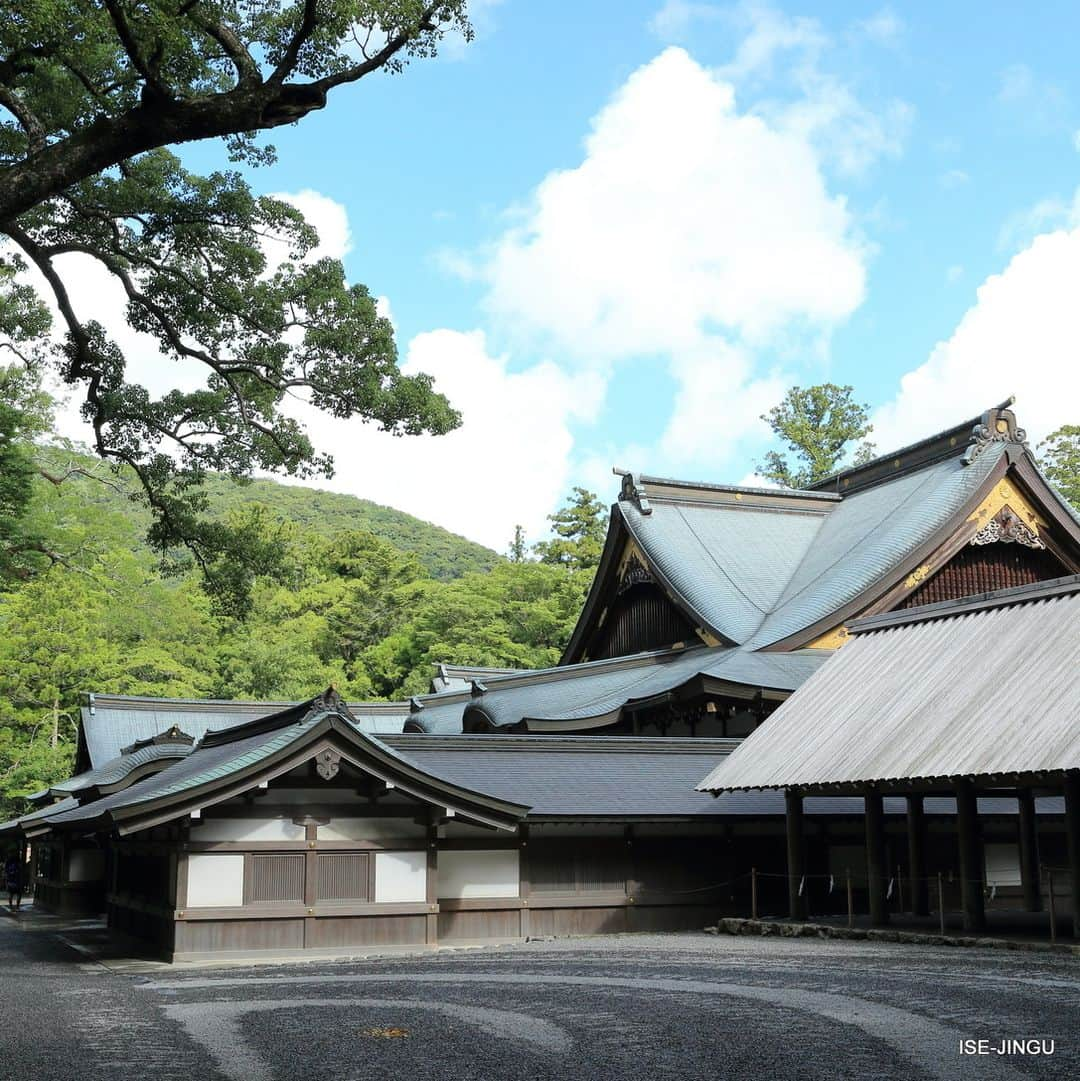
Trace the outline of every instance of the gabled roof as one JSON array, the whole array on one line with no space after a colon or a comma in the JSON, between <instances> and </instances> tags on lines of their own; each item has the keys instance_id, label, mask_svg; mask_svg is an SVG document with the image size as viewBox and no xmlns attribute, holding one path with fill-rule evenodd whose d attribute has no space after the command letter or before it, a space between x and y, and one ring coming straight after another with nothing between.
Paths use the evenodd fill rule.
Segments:
<instances>
[{"instance_id":1,"label":"gabled roof","mask_svg":"<svg viewBox=\"0 0 1080 1081\"><path fill-rule=\"evenodd\" d=\"M618 591L623 559L633 549L648 573L706 641L775 651L801 648L879 601L970 522L969 515L1007 475L1023 484L1037 510L1067 543L1067 566L1080 566L1080 520L1041 475L1007 402L950 429L823 480L806 491L733 487L624 473L597 576L562 661L579 662Z\"/></svg>"},{"instance_id":2,"label":"gabled roof","mask_svg":"<svg viewBox=\"0 0 1080 1081\"><path fill-rule=\"evenodd\" d=\"M76 775L51 787L50 792L55 796L74 795L81 799L92 794L104 794L126 785L135 777L165 768L165 764L187 756L192 748L192 744L176 741L144 743L135 747L97 768Z\"/></svg>"},{"instance_id":3,"label":"gabled roof","mask_svg":"<svg viewBox=\"0 0 1080 1081\"><path fill-rule=\"evenodd\" d=\"M161 735L174 727L197 740L210 728L220 729L242 724L251 719L270 715L296 704L286 702L176 699L104 694L90 694L82 708L76 769L81 770L99 767L119 756L126 747ZM367 731L399 731L410 709L403 703L361 703L352 708L360 726Z\"/></svg>"},{"instance_id":4,"label":"gabled roof","mask_svg":"<svg viewBox=\"0 0 1080 1081\"><path fill-rule=\"evenodd\" d=\"M511 828L525 814L527 807L463 788L423 771L396 752L361 730L359 722L332 689L312 700L226 728L207 731L191 753L167 769L114 794L76 808L49 815L49 828L85 832L114 827L124 834L174 819L241 793L310 759L321 747L332 746L335 752L405 793L452 810L466 818L499 828Z\"/></svg>"},{"instance_id":5,"label":"gabled roof","mask_svg":"<svg viewBox=\"0 0 1080 1081\"><path fill-rule=\"evenodd\" d=\"M1006 785L1027 774L1047 778L1080 768L1080 574L1054 581L875 617L852 624L853 640L835 655L700 784L704 790L802 787L818 791L905 782L946 786L953 777L994 778Z\"/></svg>"},{"instance_id":6,"label":"gabled roof","mask_svg":"<svg viewBox=\"0 0 1080 1081\"><path fill-rule=\"evenodd\" d=\"M704 692L730 693L750 699L758 693L781 699L801 683L824 661L824 655L809 652L781 654L754 653L737 648L700 646L691 648L666 650L492 678L467 690L422 698L406 724L406 731L455 734L469 728L504 729L522 726L530 732L561 731L604 727L617 722L625 711Z\"/></svg>"}]
</instances>

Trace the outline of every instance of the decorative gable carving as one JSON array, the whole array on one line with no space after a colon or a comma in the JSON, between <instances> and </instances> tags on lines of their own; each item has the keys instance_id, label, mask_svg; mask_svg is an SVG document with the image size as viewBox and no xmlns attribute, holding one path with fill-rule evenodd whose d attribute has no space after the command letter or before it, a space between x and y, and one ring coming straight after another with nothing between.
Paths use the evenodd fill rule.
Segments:
<instances>
[{"instance_id":1,"label":"decorative gable carving","mask_svg":"<svg viewBox=\"0 0 1080 1081\"><path fill-rule=\"evenodd\" d=\"M316 769L320 777L327 781L331 780L338 774L340 767L340 754L330 748L324 748L315 757Z\"/></svg>"},{"instance_id":2,"label":"decorative gable carving","mask_svg":"<svg viewBox=\"0 0 1080 1081\"><path fill-rule=\"evenodd\" d=\"M1046 547L1036 531L1028 525L1006 505L971 538L971 545L984 545L998 543L1009 544L1018 543L1027 547L1041 549Z\"/></svg>"},{"instance_id":3,"label":"decorative gable carving","mask_svg":"<svg viewBox=\"0 0 1080 1081\"><path fill-rule=\"evenodd\" d=\"M636 585L644 583L650 583L654 580L651 572L637 551L632 549L622 568L616 592L617 597Z\"/></svg>"}]
</instances>

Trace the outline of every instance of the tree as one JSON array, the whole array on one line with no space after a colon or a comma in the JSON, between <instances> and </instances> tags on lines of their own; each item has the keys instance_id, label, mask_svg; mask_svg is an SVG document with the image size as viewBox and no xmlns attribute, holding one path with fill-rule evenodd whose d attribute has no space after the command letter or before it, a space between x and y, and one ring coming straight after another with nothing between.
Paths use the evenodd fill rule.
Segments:
<instances>
[{"instance_id":1,"label":"tree","mask_svg":"<svg viewBox=\"0 0 1080 1081\"><path fill-rule=\"evenodd\" d=\"M1042 467L1048 478L1071 505L1080 513L1080 425L1064 425L1048 436L1039 446Z\"/></svg>"},{"instance_id":2,"label":"tree","mask_svg":"<svg viewBox=\"0 0 1080 1081\"><path fill-rule=\"evenodd\" d=\"M21 327L42 344L42 309L24 274L31 267L60 315L64 338L48 354L62 382L78 390L99 457L133 469L154 518L149 539L162 553L184 548L222 610L243 611L249 575L231 571L251 556L250 537L207 518L199 485L210 469L241 479L255 470L331 475L334 462L316 453L301 426L281 409L286 394L301 395L329 414L372 421L394 434L445 433L460 419L427 376L400 373L392 332L364 286L348 284L338 260L309 258L318 238L297 211L281 201L255 195L236 171L194 175L167 147L195 140L224 139L234 160L255 165L273 161L273 148L256 146L255 135L322 109L331 90L381 70L399 72L409 58L430 56L448 29L470 35L462 0L101 0L21 0L0 23L0 234L9 242L0 265L0 336ZM98 320L80 318L68 287L63 256L87 257L124 292L130 326L155 336L164 355L204 374L204 385L155 396L127 377L123 352ZM282 240L286 255L276 266L265 254L268 235Z\"/></svg>"},{"instance_id":3,"label":"tree","mask_svg":"<svg viewBox=\"0 0 1080 1081\"><path fill-rule=\"evenodd\" d=\"M531 561L512 563L507 560L485 573L471 573L451 582L418 582L409 594L408 617L398 630L371 646L363 660L378 695L395 698L427 691L436 664L442 662L518 668L541 668L555 665L579 615L590 575L568 573L564 568Z\"/></svg>"},{"instance_id":4,"label":"tree","mask_svg":"<svg viewBox=\"0 0 1080 1081\"><path fill-rule=\"evenodd\" d=\"M850 442L863 439L873 430L868 421L868 406L852 401L853 386L826 383L805 388L794 387L789 390L782 402L761 417L784 442L795 458L792 462L784 452L770 451L756 468L761 476L789 488L801 488L820 480L836 471ZM855 460L858 465L873 458L873 444L865 442L857 449Z\"/></svg>"},{"instance_id":5,"label":"tree","mask_svg":"<svg viewBox=\"0 0 1080 1081\"><path fill-rule=\"evenodd\" d=\"M537 543L534 547L540 562L563 566L575 571L592 571L598 565L606 533L606 519L605 508L594 494L581 487L574 487L569 502L548 518L556 535L550 540Z\"/></svg>"},{"instance_id":6,"label":"tree","mask_svg":"<svg viewBox=\"0 0 1080 1081\"><path fill-rule=\"evenodd\" d=\"M520 524L514 526L514 534L509 547L508 554L509 560L513 563L521 563L525 561L527 557L527 547L524 529Z\"/></svg>"}]
</instances>

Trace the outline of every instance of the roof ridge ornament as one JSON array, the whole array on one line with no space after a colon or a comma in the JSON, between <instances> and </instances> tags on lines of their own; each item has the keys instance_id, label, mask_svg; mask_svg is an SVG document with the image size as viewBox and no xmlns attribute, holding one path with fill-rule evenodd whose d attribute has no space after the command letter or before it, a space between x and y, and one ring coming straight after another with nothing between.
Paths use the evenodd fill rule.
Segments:
<instances>
[{"instance_id":1,"label":"roof ridge ornament","mask_svg":"<svg viewBox=\"0 0 1080 1081\"><path fill-rule=\"evenodd\" d=\"M622 480L619 499L635 503L642 515L651 515L652 509L639 472L629 471L616 466L612 470L614 475L621 476Z\"/></svg>"},{"instance_id":2,"label":"roof ridge ornament","mask_svg":"<svg viewBox=\"0 0 1080 1081\"><path fill-rule=\"evenodd\" d=\"M968 448L963 457L964 464L970 464L988 447L996 443L1012 443L1027 447L1027 432L1017 425L1015 413L1011 408L1015 401L1015 396L1010 396L1005 402L984 412L978 423L973 428Z\"/></svg>"},{"instance_id":3,"label":"roof ridge ornament","mask_svg":"<svg viewBox=\"0 0 1080 1081\"><path fill-rule=\"evenodd\" d=\"M479 697L486 693L487 689L486 685L478 679L470 679L470 693L472 697Z\"/></svg>"}]
</instances>

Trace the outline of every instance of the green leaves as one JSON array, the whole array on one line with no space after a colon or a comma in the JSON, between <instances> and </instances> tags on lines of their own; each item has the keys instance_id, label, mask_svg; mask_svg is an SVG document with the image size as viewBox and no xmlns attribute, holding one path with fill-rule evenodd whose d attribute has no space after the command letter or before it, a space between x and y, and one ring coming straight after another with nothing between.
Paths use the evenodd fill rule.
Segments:
<instances>
[{"instance_id":1,"label":"green leaves","mask_svg":"<svg viewBox=\"0 0 1080 1081\"><path fill-rule=\"evenodd\" d=\"M332 459L319 453L286 405L292 395L335 417L370 422L397 435L444 434L461 420L427 375L402 375L390 326L363 285L348 283L339 260L311 258L318 237L296 209L278 200L255 194L237 172L194 175L166 147L198 139L223 138L234 157L253 164L273 156L252 141L256 131L295 121L325 104L328 91L380 69L399 70L410 56L429 56L448 29L470 36L462 0L301 0L265 3L254 0L26 0L0 27L0 230L8 243L0 262L0 336L27 366L46 355L64 383L80 395L98 456L133 470L154 520L150 539L172 566L176 547L186 547L220 610L240 614L249 603L253 578L268 573L274 551L253 530L205 520L198 488L210 470L241 479L261 470L300 477L333 475ZM120 286L127 300L126 323L156 339L164 361L184 369L184 385L157 396L133 379L114 327L79 317L65 278L65 256L93 259L100 274ZM48 315L22 273L28 264L39 272L61 317L62 341L47 339Z\"/></svg>"},{"instance_id":2,"label":"green leaves","mask_svg":"<svg viewBox=\"0 0 1080 1081\"><path fill-rule=\"evenodd\" d=\"M1080 425L1064 425L1039 444L1040 463L1048 478L1076 511L1080 514Z\"/></svg>"},{"instance_id":3,"label":"green leaves","mask_svg":"<svg viewBox=\"0 0 1080 1081\"><path fill-rule=\"evenodd\" d=\"M563 566L576 571L594 571L599 562L607 527L606 510L594 494L581 487L574 487L570 502L548 518L556 535L552 540L537 543L534 547L540 562Z\"/></svg>"},{"instance_id":4,"label":"green leaves","mask_svg":"<svg viewBox=\"0 0 1080 1081\"><path fill-rule=\"evenodd\" d=\"M784 442L794 458L793 463L784 452L770 451L755 468L761 476L789 488L802 488L836 472L851 441L863 439L872 431L867 406L852 401L853 387L826 383L807 388L793 387L787 393L783 401L761 417ZM873 444L863 443L856 453L856 462L866 461L873 457Z\"/></svg>"}]
</instances>

